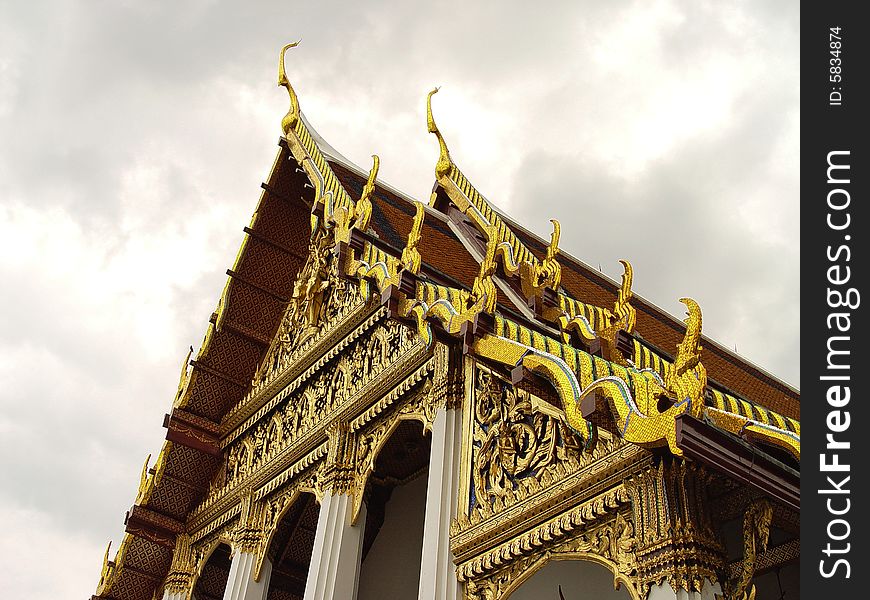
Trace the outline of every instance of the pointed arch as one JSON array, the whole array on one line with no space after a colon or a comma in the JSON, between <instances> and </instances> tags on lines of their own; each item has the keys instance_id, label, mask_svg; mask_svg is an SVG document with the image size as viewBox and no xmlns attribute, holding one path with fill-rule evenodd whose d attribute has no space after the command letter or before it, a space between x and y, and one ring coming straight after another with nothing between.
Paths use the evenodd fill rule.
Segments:
<instances>
[{"instance_id":1,"label":"pointed arch","mask_svg":"<svg viewBox=\"0 0 870 600\"><path fill-rule=\"evenodd\" d=\"M504 590L497 600L509 600L514 593L521 588L523 584L549 564L559 561L576 561L596 564L604 567L609 570L613 577L614 590L625 589L632 600L643 600L643 596L639 592L631 578L619 572L618 566L612 561L598 554L590 552L547 552L523 570Z\"/></svg>"},{"instance_id":2,"label":"pointed arch","mask_svg":"<svg viewBox=\"0 0 870 600\"><path fill-rule=\"evenodd\" d=\"M356 524L362 504L364 494L370 478L375 470L375 466L382 451L398 428L405 422L416 422L422 425L422 434L421 438L425 439L426 435L431 431L431 423L424 414L413 411L398 414L382 427L377 428L370 433L362 433L360 441L359 470L355 487L357 491L354 495L353 501L352 524Z\"/></svg>"},{"instance_id":3,"label":"pointed arch","mask_svg":"<svg viewBox=\"0 0 870 600\"><path fill-rule=\"evenodd\" d=\"M216 592L221 596L226 586L229 575L229 567L233 551L233 541L228 531L224 531L220 534L195 551L196 562L191 583L190 591L191 597L197 597L197 591L207 587L212 594ZM222 547L226 548L226 552L218 550Z\"/></svg>"},{"instance_id":4,"label":"pointed arch","mask_svg":"<svg viewBox=\"0 0 870 600\"><path fill-rule=\"evenodd\" d=\"M310 565L310 553L313 547L314 537L305 534L312 525L316 527L322 496L318 490L303 484L269 502L266 507L281 507L273 514L267 514L264 532L264 540L257 555L257 561L254 567L254 579L258 581L266 556L270 557L273 567L285 572L289 569L299 569L299 565L293 562L286 563L284 554L290 547L296 556L304 548L303 554L309 553L309 567ZM284 589L289 592L301 597L304 591L304 584L301 590ZM304 573L296 573L303 582L307 577L307 567ZM291 515L295 511L291 522L286 521ZM270 585L270 591L275 584L274 580Z\"/></svg>"}]
</instances>

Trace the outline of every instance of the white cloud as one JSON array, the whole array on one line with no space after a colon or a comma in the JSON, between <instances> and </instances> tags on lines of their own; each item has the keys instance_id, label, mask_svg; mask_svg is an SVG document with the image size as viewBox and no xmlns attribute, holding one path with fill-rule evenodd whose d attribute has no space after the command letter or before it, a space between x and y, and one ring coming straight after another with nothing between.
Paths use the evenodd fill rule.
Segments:
<instances>
[{"instance_id":1,"label":"white cloud","mask_svg":"<svg viewBox=\"0 0 870 600\"><path fill-rule=\"evenodd\" d=\"M100 574L102 556L105 550L105 544L95 543L91 536L80 534L71 534L65 530L63 524L55 521L49 516L34 510L0 502L0 530L4 531L0 539L0 556L5 557L0 563L0 577L6 597L33 600L51 600L70 597L70 591L84 598L84 591L95 588ZM30 564L30 569L21 567Z\"/></svg>"},{"instance_id":2,"label":"white cloud","mask_svg":"<svg viewBox=\"0 0 870 600\"><path fill-rule=\"evenodd\" d=\"M373 152L381 156L381 178L425 201L431 188L438 144L425 130L424 95L436 84L435 115L455 159L490 199L545 236L552 216L563 220L563 248L614 276L618 257L634 259L637 292L681 315L676 298L688 292L702 299L706 331L776 374L797 382L799 90L796 6L761 3L675 2L556 3L547 11L532 10L527 3L367 3L366 7L327 2L303 7L276 0L255 6L207 0L181 8L175 3L48 3L7 3L0 7L0 136L9 141L0 148L0 463L5 480L0 495L0 563L12 597L86 597L93 591L107 537L120 541L121 520L135 493L141 461L161 443L160 416L169 408L185 348L198 345L274 156L287 97L275 84L277 49L289 39L305 39L288 57L288 73L313 124L341 152L367 169Z\"/></svg>"}]
</instances>

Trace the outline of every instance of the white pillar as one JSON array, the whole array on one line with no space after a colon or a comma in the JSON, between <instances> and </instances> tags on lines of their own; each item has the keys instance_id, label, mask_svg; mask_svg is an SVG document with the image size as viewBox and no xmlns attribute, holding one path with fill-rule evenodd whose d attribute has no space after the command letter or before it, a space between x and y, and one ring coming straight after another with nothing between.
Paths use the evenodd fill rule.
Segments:
<instances>
[{"instance_id":1,"label":"white pillar","mask_svg":"<svg viewBox=\"0 0 870 600\"><path fill-rule=\"evenodd\" d=\"M267 600L269 584L272 567L271 561L265 556L258 581L254 581L253 574L257 557L255 553L236 551L233 556L223 600Z\"/></svg>"},{"instance_id":2,"label":"white pillar","mask_svg":"<svg viewBox=\"0 0 870 600\"><path fill-rule=\"evenodd\" d=\"M669 583L665 582L661 584L651 586L647 600L715 600L715 594L722 594L720 585L717 583L714 584L707 580L705 580L700 592L690 592L684 589L674 590Z\"/></svg>"},{"instance_id":3,"label":"white pillar","mask_svg":"<svg viewBox=\"0 0 870 600\"><path fill-rule=\"evenodd\" d=\"M346 494L333 495L325 494L321 503L314 543L306 584L304 600L356 600L358 586L364 529L367 511L365 503L361 506L356 526L351 525L353 506L353 497Z\"/></svg>"},{"instance_id":4,"label":"white pillar","mask_svg":"<svg viewBox=\"0 0 870 600\"><path fill-rule=\"evenodd\" d=\"M459 600L462 596L461 584L457 581L450 545L450 524L456 515L458 500L462 418L461 411L442 407L437 410L433 425L424 526L420 579L418 600Z\"/></svg>"},{"instance_id":5,"label":"white pillar","mask_svg":"<svg viewBox=\"0 0 870 600\"><path fill-rule=\"evenodd\" d=\"M195 596L191 594L189 598L185 592L171 592L165 589L161 600L196 600Z\"/></svg>"}]
</instances>

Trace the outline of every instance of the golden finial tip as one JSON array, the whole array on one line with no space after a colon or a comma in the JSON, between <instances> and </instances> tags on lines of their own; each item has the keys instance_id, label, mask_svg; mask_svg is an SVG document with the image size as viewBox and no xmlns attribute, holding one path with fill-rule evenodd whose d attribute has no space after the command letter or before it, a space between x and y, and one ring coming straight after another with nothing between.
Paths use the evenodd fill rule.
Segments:
<instances>
[{"instance_id":1,"label":"golden finial tip","mask_svg":"<svg viewBox=\"0 0 870 600\"><path fill-rule=\"evenodd\" d=\"M687 326L687 336L692 335L696 336L701 334L702 312L698 303L693 298L685 297L680 299L680 301L687 306L687 317L684 321Z\"/></svg>"},{"instance_id":2,"label":"golden finial tip","mask_svg":"<svg viewBox=\"0 0 870 600\"><path fill-rule=\"evenodd\" d=\"M438 130L436 123L435 125L434 116L432 110L432 105L431 100L433 95L439 91L440 87L436 87L430 91L427 96L427 128L429 133L439 133Z\"/></svg>"},{"instance_id":3,"label":"golden finial tip","mask_svg":"<svg viewBox=\"0 0 870 600\"><path fill-rule=\"evenodd\" d=\"M692 298L688 297L684 297L679 299L679 301L687 306L690 310L693 309L699 310L699 306L697 302Z\"/></svg>"},{"instance_id":4,"label":"golden finial tip","mask_svg":"<svg viewBox=\"0 0 870 600\"><path fill-rule=\"evenodd\" d=\"M624 270L623 277L628 280L623 282L630 289L632 281L633 275L633 268L631 264L628 260L624 259L620 259L619 262L623 266Z\"/></svg>"},{"instance_id":5,"label":"golden finial tip","mask_svg":"<svg viewBox=\"0 0 870 600\"><path fill-rule=\"evenodd\" d=\"M288 86L289 82L286 75L284 64L286 51L291 48L298 46L302 42L301 37L298 41L289 43L282 47L279 54L279 63L278 86Z\"/></svg>"},{"instance_id":6,"label":"golden finial tip","mask_svg":"<svg viewBox=\"0 0 870 600\"><path fill-rule=\"evenodd\" d=\"M367 189L374 186L375 181L379 170L379 164L380 160L378 155L374 154L372 155L373 163L372 167L370 170L365 188L363 189ZM369 189L369 194L373 191ZM365 196L365 190L364 193Z\"/></svg>"},{"instance_id":7,"label":"golden finial tip","mask_svg":"<svg viewBox=\"0 0 870 600\"><path fill-rule=\"evenodd\" d=\"M436 135L439 143L440 152L438 161L436 164L436 178L440 179L449 172L452 164L446 144L435 122L432 110L431 99L433 95L439 91L440 87L436 87L427 94L427 128L428 132Z\"/></svg>"},{"instance_id":8,"label":"golden finial tip","mask_svg":"<svg viewBox=\"0 0 870 600\"><path fill-rule=\"evenodd\" d=\"M285 137L288 136L298 122L300 115L298 100L294 91L286 75L285 64L285 55L287 49L297 46L302 41L300 40L285 45L282 49L279 55L278 86L285 87L288 92L291 106L287 113L282 120L282 127Z\"/></svg>"}]
</instances>

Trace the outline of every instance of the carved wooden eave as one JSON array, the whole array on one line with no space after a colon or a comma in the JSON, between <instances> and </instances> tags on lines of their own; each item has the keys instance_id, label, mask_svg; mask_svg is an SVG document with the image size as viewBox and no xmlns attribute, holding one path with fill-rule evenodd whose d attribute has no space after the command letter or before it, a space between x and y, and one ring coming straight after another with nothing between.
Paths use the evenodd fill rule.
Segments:
<instances>
[{"instance_id":1,"label":"carved wooden eave","mask_svg":"<svg viewBox=\"0 0 870 600\"><path fill-rule=\"evenodd\" d=\"M105 572L98 597L151 598L153 591L165 578L174 537L190 511L202 498L221 459L217 427L227 411L242 399L265 350L279 323L292 289L293 276L301 266L306 250L304 242L309 234L308 218L313 192L306 174L297 172L286 142L282 139L268 180L263 184L258 204L244 237L217 308L210 320L204 341L196 357L185 370L171 414L164 421L170 445L160 477L155 480L147 501L132 507L126 521L127 534L122 542L124 550ZM153 556L165 556L156 562Z\"/></svg>"},{"instance_id":2,"label":"carved wooden eave","mask_svg":"<svg viewBox=\"0 0 870 600\"><path fill-rule=\"evenodd\" d=\"M701 463L733 480L748 486L770 497L796 512L800 510L800 473L773 457L762 449L757 448L733 435L714 426L686 415L681 415L677 420L677 444L683 451L686 457Z\"/></svg>"}]
</instances>

